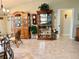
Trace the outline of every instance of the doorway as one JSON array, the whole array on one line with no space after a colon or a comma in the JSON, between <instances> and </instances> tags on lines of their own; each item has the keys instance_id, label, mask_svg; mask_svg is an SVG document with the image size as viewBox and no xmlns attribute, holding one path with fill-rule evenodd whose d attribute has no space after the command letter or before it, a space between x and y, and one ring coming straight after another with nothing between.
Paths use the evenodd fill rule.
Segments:
<instances>
[{"instance_id":1,"label":"doorway","mask_svg":"<svg viewBox=\"0 0 79 59\"><path fill-rule=\"evenodd\" d=\"M59 33L58 36L61 37L71 37L72 36L73 26L73 15L74 17L73 12L74 14L73 9L58 9L57 12L57 22L56 26L57 24L57 29Z\"/></svg>"}]
</instances>

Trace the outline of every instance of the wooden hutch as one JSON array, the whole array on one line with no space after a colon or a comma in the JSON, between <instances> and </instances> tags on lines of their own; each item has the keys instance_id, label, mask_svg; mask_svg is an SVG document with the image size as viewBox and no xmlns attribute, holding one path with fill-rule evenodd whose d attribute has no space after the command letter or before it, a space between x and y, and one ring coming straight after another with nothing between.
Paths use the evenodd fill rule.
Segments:
<instances>
[{"instance_id":1,"label":"wooden hutch","mask_svg":"<svg viewBox=\"0 0 79 59\"><path fill-rule=\"evenodd\" d=\"M28 20L28 13L20 11L16 11L18 12L14 12L13 15L14 19L13 20L13 30L15 34L17 30L18 31L20 28L21 32L21 38L24 39L28 39L29 37L29 33Z\"/></svg>"},{"instance_id":2,"label":"wooden hutch","mask_svg":"<svg viewBox=\"0 0 79 59\"><path fill-rule=\"evenodd\" d=\"M38 20L37 18L38 30L38 39L45 40L52 40L53 39L52 36L52 10L39 10L41 11L37 11L37 16Z\"/></svg>"}]
</instances>

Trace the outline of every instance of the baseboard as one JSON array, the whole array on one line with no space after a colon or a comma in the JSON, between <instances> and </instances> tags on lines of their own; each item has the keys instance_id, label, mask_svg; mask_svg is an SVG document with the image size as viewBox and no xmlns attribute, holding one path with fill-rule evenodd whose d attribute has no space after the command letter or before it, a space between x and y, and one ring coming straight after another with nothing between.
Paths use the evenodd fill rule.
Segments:
<instances>
[{"instance_id":1,"label":"baseboard","mask_svg":"<svg viewBox=\"0 0 79 59\"><path fill-rule=\"evenodd\" d=\"M75 37L71 37L71 35L69 34L63 34L62 37L67 37L71 39L71 40L75 40ZM57 35L57 39L61 38L59 37L61 36Z\"/></svg>"}]
</instances>

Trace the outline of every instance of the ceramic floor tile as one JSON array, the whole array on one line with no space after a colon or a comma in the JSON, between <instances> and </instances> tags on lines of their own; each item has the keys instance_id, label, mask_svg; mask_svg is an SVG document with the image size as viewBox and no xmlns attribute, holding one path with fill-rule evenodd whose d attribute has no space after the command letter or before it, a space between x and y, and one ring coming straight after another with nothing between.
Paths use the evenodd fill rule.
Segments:
<instances>
[{"instance_id":1,"label":"ceramic floor tile","mask_svg":"<svg viewBox=\"0 0 79 59\"><path fill-rule=\"evenodd\" d=\"M72 39L66 38L61 38L63 39L53 40L38 40L34 39L36 40L32 39L34 40L31 39L27 40L23 40L23 45L19 45L21 46L19 48L15 48L17 47L12 45L13 50L15 55L15 59L79 59L79 42L73 41Z\"/></svg>"}]
</instances>

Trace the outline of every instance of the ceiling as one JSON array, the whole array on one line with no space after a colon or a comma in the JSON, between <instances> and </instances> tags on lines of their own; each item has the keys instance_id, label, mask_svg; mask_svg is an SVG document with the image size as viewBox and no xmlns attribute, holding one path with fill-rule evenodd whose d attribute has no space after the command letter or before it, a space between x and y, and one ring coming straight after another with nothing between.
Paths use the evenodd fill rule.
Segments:
<instances>
[{"instance_id":1,"label":"ceiling","mask_svg":"<svg viewBox=\"0 0 79 59\"><path fill-rule=\"evenodd\" d=\"M26 10L34 10L32 9L36 10L37 9L39 5L42 5L40 4L45 2L50 4L49 5L53 8L78 8L79 2L79 0L2 0L3 2L4 7L8 8L9 9L13 9L11 10L16 9L22 9L26 8Z\"/></svg>"}]
</instances>

